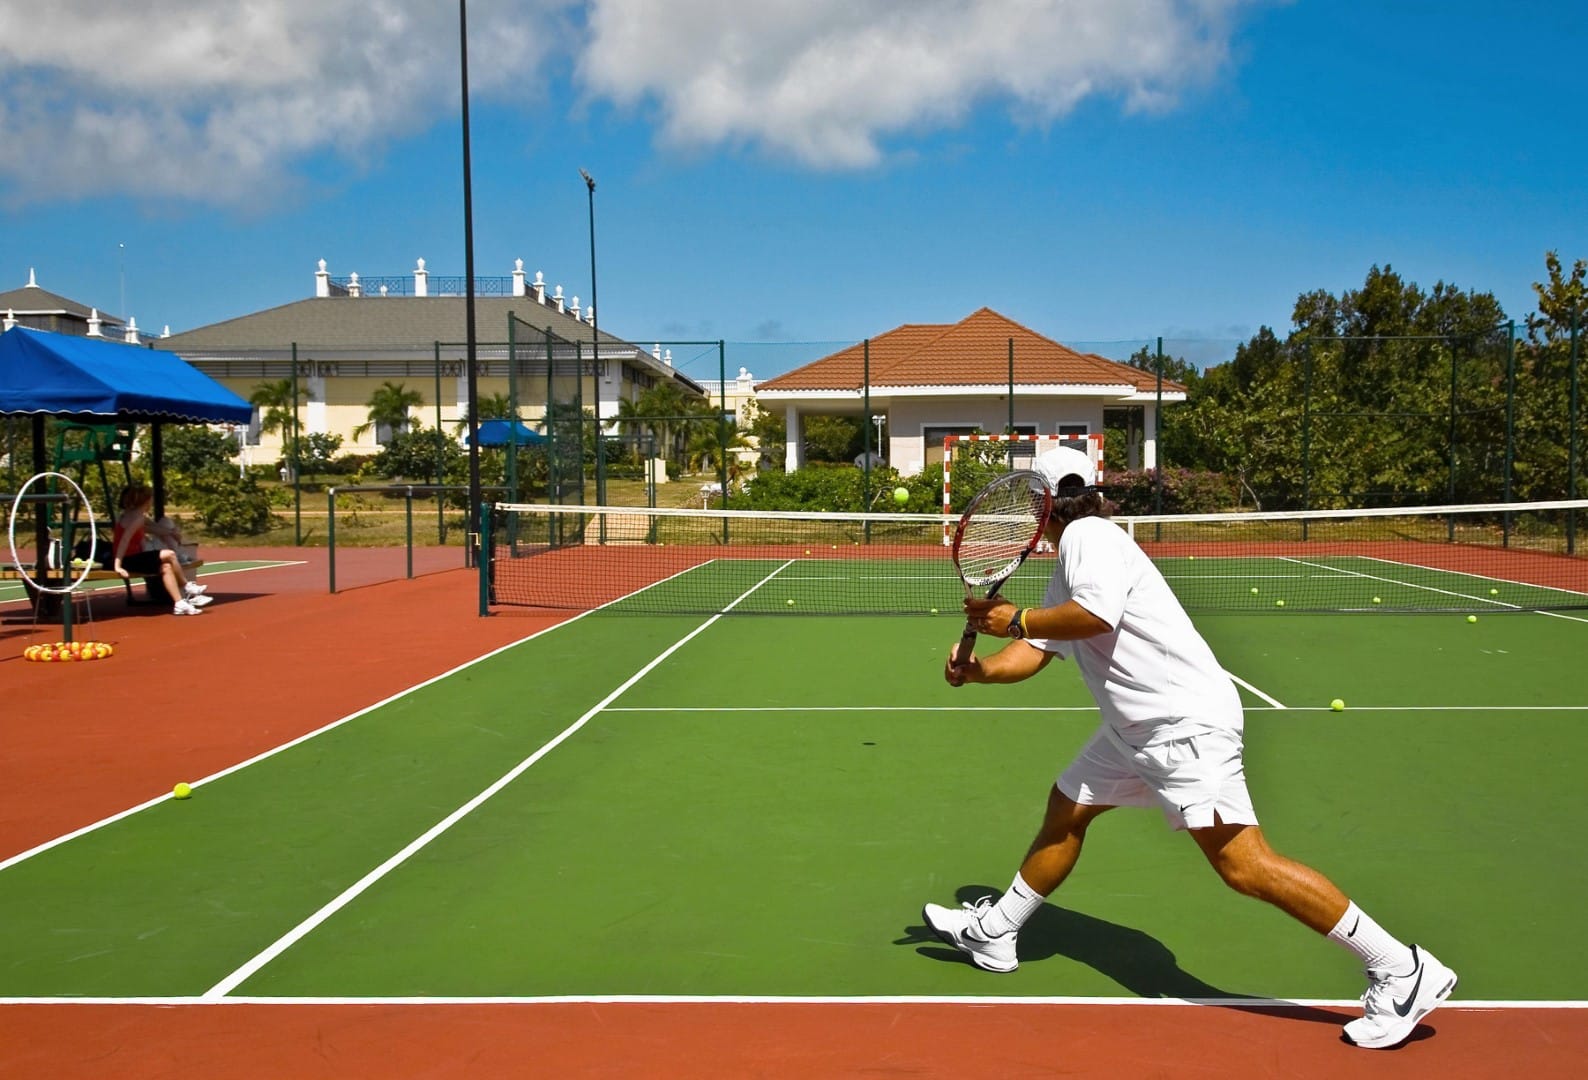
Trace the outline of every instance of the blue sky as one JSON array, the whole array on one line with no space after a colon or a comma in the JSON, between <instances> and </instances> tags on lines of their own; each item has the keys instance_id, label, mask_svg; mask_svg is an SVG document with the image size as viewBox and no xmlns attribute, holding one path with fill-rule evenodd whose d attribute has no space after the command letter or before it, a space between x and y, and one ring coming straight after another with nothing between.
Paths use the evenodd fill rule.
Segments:
<instances>
[{"instance_id":1,"label":"blue sky","mask_svg":"<svg viewBox=\"0 0 1588 1080\"><path fill-rule=\"evenodd\" d=\"M1161 334L1170 350L1216 360L1266 324L1283 332L1299 292L1355 288L1377 263L1429 289L1437 280L1495 294L1512 317L1526 317L1549 249L1569 263L1588 256L1588 145L1575 75L1588 43L1588 4L1262 0L852 0L757 6L731 0L475 0L469 5L476 273L505 277L516 259L589 302L589 232L582 166L595 175L600 326L633 340L726 339L730 361L766 378L800 358L911 322L953 322L987 305L1055 339L1115 353ZM406 275L421 256L434 276L464 273L455 4L408 2L150 0L110 23L95 0L61 0L49 6L0 0L0 23L23 28L0 46L0 287L23 285L30 267L49 290L137 319L140 328L184 330L310 296L317 259L337 275Z\"/></svg>"}]
</instances>

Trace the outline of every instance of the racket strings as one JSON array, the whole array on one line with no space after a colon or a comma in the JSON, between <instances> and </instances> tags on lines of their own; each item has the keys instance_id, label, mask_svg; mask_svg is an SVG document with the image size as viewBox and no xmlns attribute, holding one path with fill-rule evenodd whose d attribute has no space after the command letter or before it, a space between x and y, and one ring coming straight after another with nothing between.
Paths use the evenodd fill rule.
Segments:
<instances>
[{"instance_id":1,"label":"racket strings","mask_svg":"<svg viewBox=\"0 0 1588 1080\"><path fill-rule=\"evenodd\" d=\"M1042 500L1026 483L1002 485L988 491L963 522L955 558L962 577L970 586L989 584L1007 575L1018 565L1038 535L1042 523L1036 512Z\"/></svg>"}]
</instances>

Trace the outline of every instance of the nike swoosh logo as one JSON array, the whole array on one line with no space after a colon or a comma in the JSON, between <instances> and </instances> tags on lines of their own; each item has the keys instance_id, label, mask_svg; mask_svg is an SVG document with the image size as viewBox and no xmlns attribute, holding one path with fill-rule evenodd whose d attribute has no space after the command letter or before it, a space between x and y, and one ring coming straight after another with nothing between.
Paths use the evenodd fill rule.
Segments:
<instances>
[{"instance_id":1,"label":"nike swoosh logo","mask_svg":"<svg viewBox=\"0 0 1588 1080\"><path fill-rule=\"evenodd\" d=\"M1404 1001L1395 1001L1393 1005L1395 1012L1400 1016L1405 1017L1411 1009L1416 998L1425 969L1425 965L1419 963L1416 980L1411 991Z\"/></svg>"},{"instance_id":2,"label":"nike swoosh logo","mask_svg":"<svg viewBox=\"0 0 1588 1080\"><path fill-rule=\"evenodd\" d=\"M1347 932L1347 937L1354 937L1355 932L1359 925L1360 921L1360 916L1353 922L1352 928Z\"/></svg>"}]
</instances>

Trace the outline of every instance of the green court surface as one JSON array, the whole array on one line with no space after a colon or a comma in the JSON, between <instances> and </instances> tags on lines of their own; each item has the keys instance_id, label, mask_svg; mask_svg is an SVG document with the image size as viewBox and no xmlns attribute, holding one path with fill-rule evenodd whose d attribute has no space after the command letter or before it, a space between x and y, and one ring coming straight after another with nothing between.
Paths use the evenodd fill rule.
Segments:
<instances>
[{"instance_id":1,"label":"green court surface","mask_svg":"<svg viewBox=\"0 0 1588 1080\"><path fill-rule=\"evenodd\" d=\"M1364 985L1352 957L1273 910L1229 891L1157 813L1122 809L1097 821L1078 871L1022 933L1020 971L1000 977L972 969L923 930L919 908L1005 888L1032 833L1052 778L1095 727L1096 713L1072 666L1058 662L1022 686L948 688L940 669L961 623L942 617L589 617L562 624L269 757L35 854L0 865L0 997L195 997L896 996L1221 997L1354 1000ZM1462 975L1457 1000L1588 1000L1588 971L1572 961L1588 944L1579 910L1588 875L1571 835L1588 808L1577 771L1588 752L1583 615L1380 615L1208 615L1197 619L1224 664L1246 689L1248 780L1274 846L1322 869L1392 932L1427 945Z\"/></svg>"}]
</instances>

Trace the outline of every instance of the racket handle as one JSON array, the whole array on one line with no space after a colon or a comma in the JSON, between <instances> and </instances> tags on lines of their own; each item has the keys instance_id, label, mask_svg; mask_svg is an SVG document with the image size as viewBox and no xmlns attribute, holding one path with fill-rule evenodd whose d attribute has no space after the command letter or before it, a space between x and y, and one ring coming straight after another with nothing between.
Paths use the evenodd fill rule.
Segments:
<instances>
[{"instance_id":1,"label":"racket handle","mask_svg":"<svg viewBox=\"0 0 1588 1080\"><path fill-rule=\"evenodd\" d=\"M959 643L954 652L953 659L954 666L961 666L968 663L973 653L978 635L968 622Z\"/></svg>"}]
</instances>

